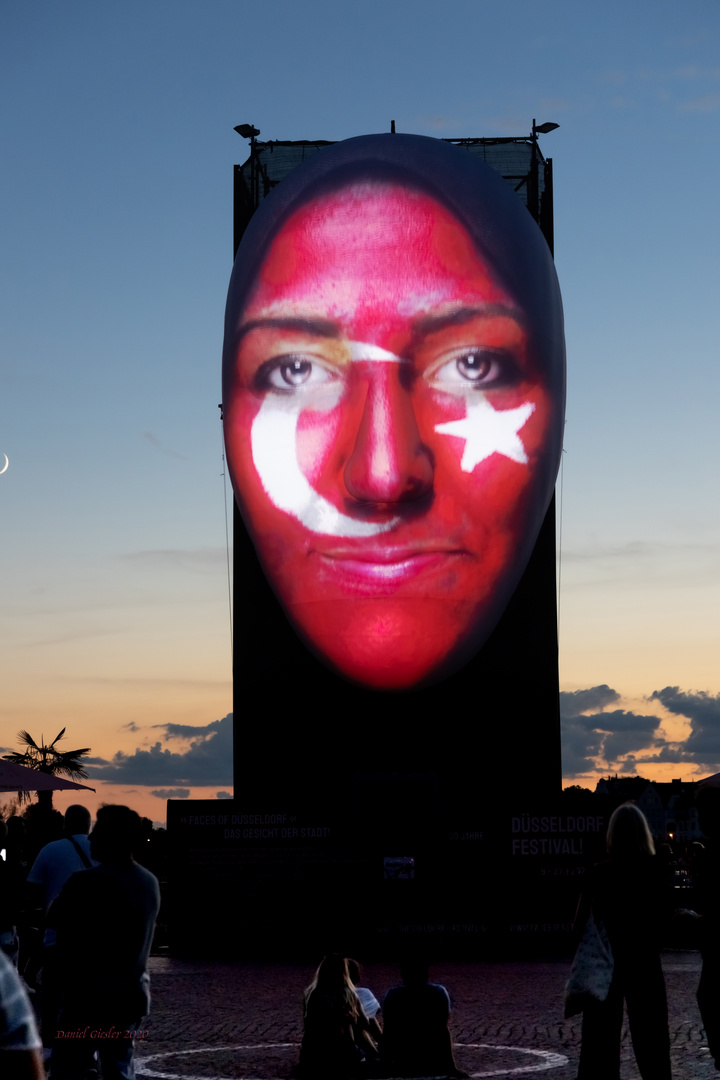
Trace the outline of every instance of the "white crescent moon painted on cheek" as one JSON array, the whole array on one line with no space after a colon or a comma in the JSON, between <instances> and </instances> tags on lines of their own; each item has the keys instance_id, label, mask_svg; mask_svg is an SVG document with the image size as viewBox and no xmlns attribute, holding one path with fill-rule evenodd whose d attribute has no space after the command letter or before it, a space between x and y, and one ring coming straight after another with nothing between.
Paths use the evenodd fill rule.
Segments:
<instances>
[{"instance_id":1,"label":"white crescent moon painted on cheek","mask_svg":"<svg viewBox=\"0 0 720 1080\"><path fill-rule=\"evenodd\" d=\"M264 489L274 506L296 519L307 529L315 533L342 538L366 538L384 533L397 526L398 517L382 523L357 520L343 513L314 489L301 470L298 462L296 444L297 426L301 410L295 402L280 401L268 394L252 424L251 441L253 461Z\"/></svg>"},{"instance_id":2,"label":"white crescent moon painted on cheek","mask_svg":"<svg viewBox=\"0 0 720 1080\"><path fill-rule=\"evenodd\" d=\"M0 475L4 473L7 469L9 465L9 461L8 456L4 453L5 462L4 466L0 470Z\"/></svg>"}]
</instances>

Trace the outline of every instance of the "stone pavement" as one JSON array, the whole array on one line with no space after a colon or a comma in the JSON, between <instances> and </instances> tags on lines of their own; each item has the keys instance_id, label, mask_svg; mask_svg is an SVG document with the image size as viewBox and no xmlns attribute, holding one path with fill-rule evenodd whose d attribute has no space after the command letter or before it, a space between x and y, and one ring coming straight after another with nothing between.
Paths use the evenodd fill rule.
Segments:
<instances>
[{"instance_id":1,"label":"stone pavement","mask_svg":"<svg viewBox=\"0 0 720 1080\"><path fill-rule=\"evenodd\" d=\"M314 970L309 966L271 963L204 962L155 957L151 961L153 1004L145 1039L137 1045L138 1075L162 1080L285 1080L296 1062L302 1031L301 998ZM579 1055L581 1018L563 1021L563 988L569 972L569 960L439 963L431 968L431 978L447 986L453 1002L452 1029L458 1064L474 1077L543 1074L550 1080L575 1080ZM669 951L662 956L668 991L674 1080L701 1080L719 1076L704 1046L704 1036L695 997L701 962L697 952ZM363 966L363 982L381 999L386 990L399 981L396 964L370 963ZM621 1078L638 1077L626 1024L623 1031Z\"/></svg>"}]
</instances>

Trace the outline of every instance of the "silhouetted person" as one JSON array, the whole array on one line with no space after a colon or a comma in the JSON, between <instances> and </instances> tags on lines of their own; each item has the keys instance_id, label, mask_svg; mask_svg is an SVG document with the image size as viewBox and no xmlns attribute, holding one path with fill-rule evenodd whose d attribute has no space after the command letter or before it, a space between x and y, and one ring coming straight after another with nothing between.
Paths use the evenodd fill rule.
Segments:
<instances>
[{"instance_id":1,"label":"silhouetted person","mask_svg":"<svg viewBox=\"0 0 720 1080\"><path fill-rule=\"evenodd\" d=\"M388 991L383 1002L383 1024L382 1061L384 1073L394 1076L468 1076L456 1068L448 1026L450 1014L450 1000L447 990L441 985L428 982L429 969L426 961L418 957L408 957L400 964L403 984Z\"/></svg>"},{"instance_id":2,"label":"silhouetted person","mask_svg":"<svg viewBox=\"0 0 720 1080\"><path fill-rule=\"evenodd\" d=\"M5 845L6 852L7 884L13 897L17 920L16 927L19 940L19 957L17 965L21 975L26 975L25 969L32 954L35 950L36 942L25 909L24 900L26 879L31 862L28 851L28 843L26 823L20 816L12 815L6 820L7 834Z\"/></svg>"},{"instance_id":3,"label":"silhouetted person","mask_svg":"<svg viewBox=\"0 0 720 1080\"><path fill-rule=\"evenodd\" d=\"M47 843L39 852L27 876L28 885L35 886L46 915L52 902L56 899L65 883L73 873L88 868L94 864L91 857L89 835L91 820L89 811L83 805L75 804L67 808L64 817L64 837ZM45 942L55 942L55 932L49 929L45 936Z\"/></svg>"},{"instance_id":4,"label":"silhouetted person","mask_svg":"<svg viewBox=\"0 0 720 1080\"><path fill-rule=\"evenodd\" d=\"M5 859L0 858L0 948L16 967L18 966L19 942L17 927L19 919L20 901L10 869ZM7 836L7 827L4 821L0 820L0 850L5 849Z\"/></svg>"},{"instance_id":5,"label":"silhouetted person","mask_svg":"<svg viewBox=\"0 0 720 1080\"><path fill-rule=\"evenodd\" d=\"M700 826L707 840L706 848L697 855L694 866L697 905L699 912L700 947L703 961L701 976L697 992L697 998L709 1048L714 1059L716 1068L720 1070L720 788L706 787L699 791L696 799Z\"/></svg>"},{"instance_id":6,"label":"silhouetted person","mask_svg":"<svg viewBox=\"0 0 720 1080\"><path fill-rule=\"evenodd\" d=\"M40 851L27 877L28 888L31 904L42 908L43 920L47 920L47 913L67 881L75 873L97 864L91 859L89 835L91 820L89 810L78 803L67 807L64 818L65 837L46 844ZM40 979L41 991L41 1027L44 1046L48 1049L53 1045L57 1016L60 1004L56 939L55 929L46 926L44 930Z\"/></svg>"},{"instance_id":7,"label":"silhouetted person","mask_svg":"<svg viewBox=\"0 0 720 1080\"><path fill-rule=\"evenodd\" d=\"M304 996L304 1033L301 1048L299 1071L303 1077L326 1077L330 1079L360 1075L369 1057L376 1055L376 1047L369 1033L369 1024L349 976L346 960L337 954L328 954L323 960Z\"/></svg>"},{"instance_id":8,"label":"silhouetted person","mask_svg":"<svg viewBox=\"0 0 720 1080\"><path fill-rule=\"evenodd\" d=\"M149 1009L149 979L146 968L161 898L157 878L133 860L133 852L142 839L140 816L125 806L101 806L90 840L92 856L101 864L70 877L50 912L49 923L57 928L58 957L63 973L62 1003L53 1055L53 1080L79 1080L92 1063L93 1051L97 1050L104 1080L130 1080L134 1075L132 1060L135 1040L128 1034L137 1029ZM68 1037L68 1033L83 1031L86 1037Z\"/></svg>"},{"instance_id":9,"label":"silhouetted person","mask_svg":"<svg viewBox=\"0 0 720 1080\"><path fill-rule=\"evenodd\" d=\"M369 1024L369 1030L374 1040L378 1043L382 1036L382 1029L376 1017L380 1010L380 1003L370 989L359 985L360 975L360 970L358 962L350 957L346 959L348 974Z\"/></svg>"},{"instance_id":10,"label":"silhouetted person","mask_svg":"<svg viewBox=\"0 0 720 1080\"><path fill-rule=\"evenodd\" d=\"M42 1061L40 1040L37 1030L33 1011L18 973L6 955L0 949L0 1075L5 1080L46 1080Z\"/></svg>"},{"instance_id":11,"label":"silhouetted person","mask_svg":"<svg viewBox=\"0 0 720 1080\"><path fill-rule=\"evenodd\" d=\"M610 818L607 833L608 859L593 868L589 888L583 895L581 906L606 928L614 960L612 980L606 1000L590 999L584 1008L578 1080L619 1080L621 1035L624 1000L627 1005L628 1020L639 1073L643 1080L671 1080L667 1000L660 955L661 930L668 911L668 891L667 872L655 854L655 847L646 819L638 807L628 802L617 808Z\"/></svg>"},{"instance_id":12,"label":"silhouetted person","mask_svg":"<svg viewBox=\"0 0 720 1080\"><path fill-rule=\"evenodd\" d=\"M27 836L27 830L24 820L16 815L12 815L7 820L6 825L7 829L6 848L6 861L15 877L24 882L27 876L29 866Z\"/></svg>"}]
</instances>

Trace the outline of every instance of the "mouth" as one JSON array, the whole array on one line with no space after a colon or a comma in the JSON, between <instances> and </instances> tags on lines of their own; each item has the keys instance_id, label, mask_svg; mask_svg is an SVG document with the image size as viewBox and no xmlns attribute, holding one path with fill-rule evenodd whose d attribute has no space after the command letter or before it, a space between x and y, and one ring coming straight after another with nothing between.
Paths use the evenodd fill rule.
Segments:
<instances>
[{"instance_id":1,"label":"mouth","mask_svg":"<svg viewBox=\"0 0 720 1080\"><path fill-rule=\"evenodd\" d=\"M400 585L424 574L446 571L454 561L468 557L468 552L461 547L443 546L434 541L432 545L366 545L355 547L335 547L325 550L314 549L309 554L319 559L324 570L335 579L340 579L350 586L377 588Z\"/></svg>"}]
</instances>

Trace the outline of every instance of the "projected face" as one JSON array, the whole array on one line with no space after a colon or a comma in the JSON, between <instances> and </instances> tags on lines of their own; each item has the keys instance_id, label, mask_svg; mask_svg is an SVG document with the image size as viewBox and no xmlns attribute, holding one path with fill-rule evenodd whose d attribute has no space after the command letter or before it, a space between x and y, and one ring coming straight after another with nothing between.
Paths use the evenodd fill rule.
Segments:
<instances>
[{"instance_id":1,"label":"projected face","mask_svg":"<svg viewBox=\"0 0 720 1080\"><path fill-rule=\"evenodd\" d=\"M460 222L428 195L396 185L363 181L308 203L289 218L270 246L242 315L229 393L224 404L227 453L236 494L267 575L292 622L322 659L351 679L379 689L409 688L438 677L465 660L492 629L529 554L555 479L542 448L559 417L522 312L501 285Z\"/></svg>"}]
</instances>

